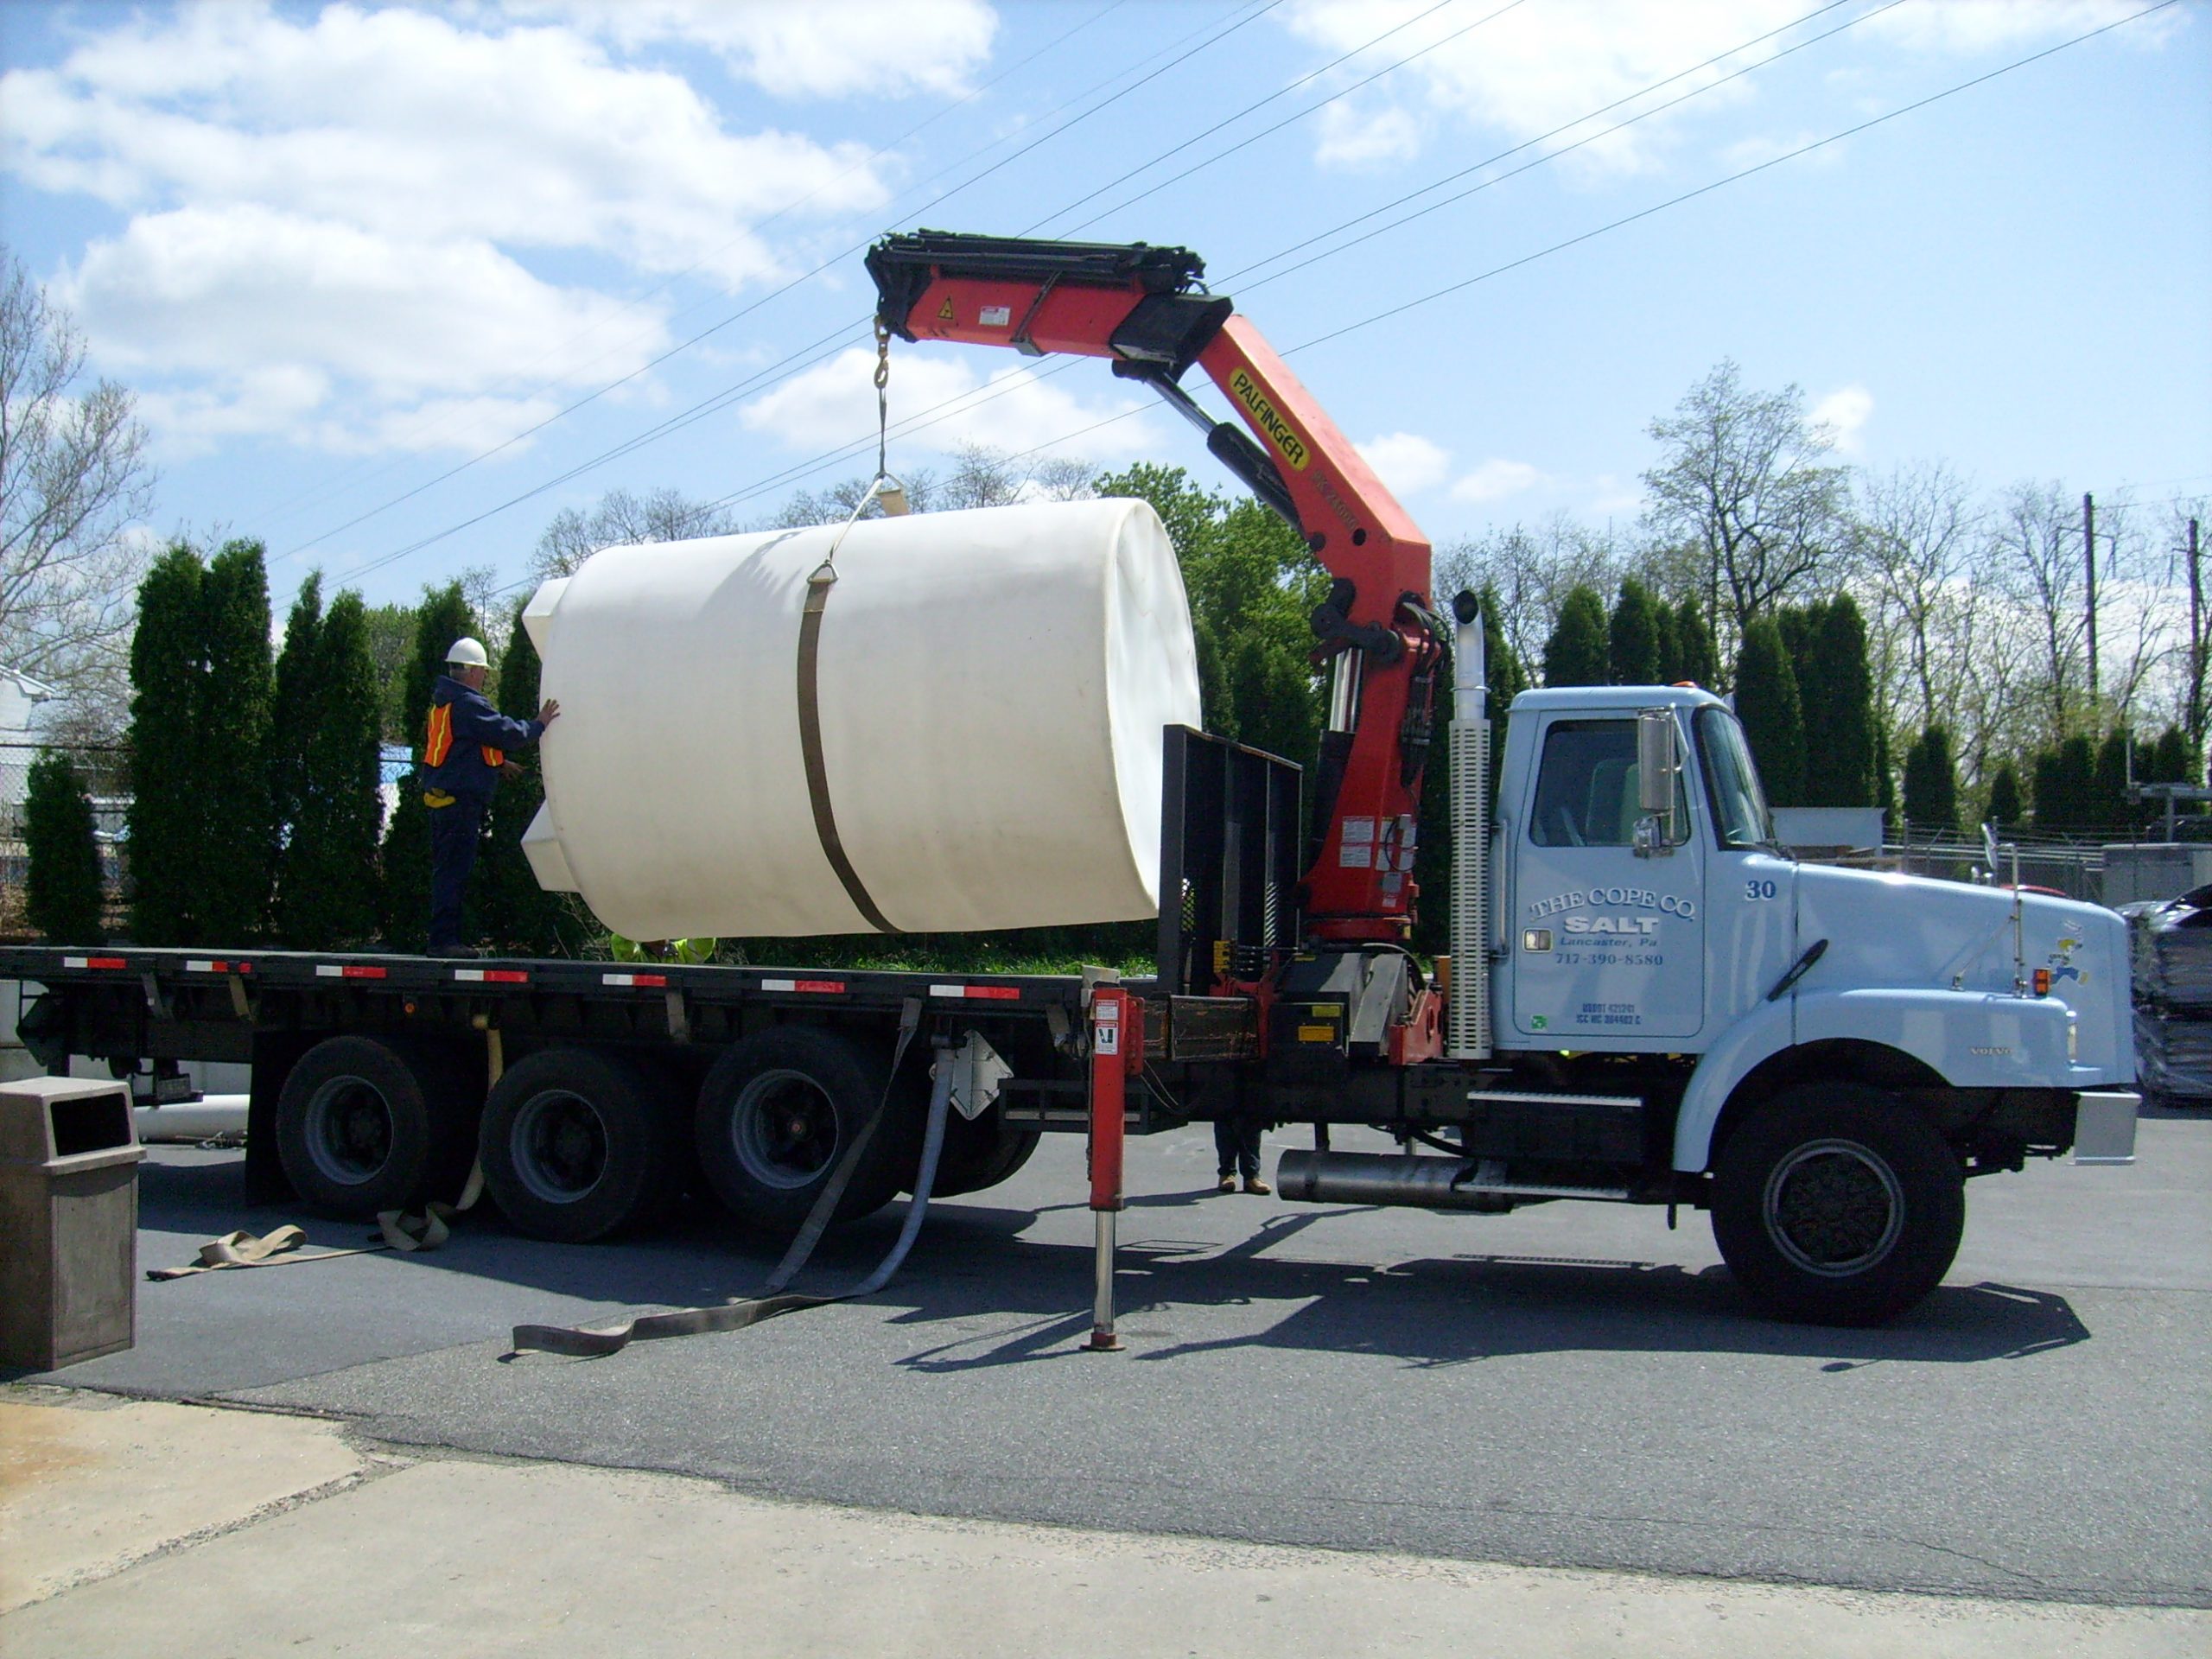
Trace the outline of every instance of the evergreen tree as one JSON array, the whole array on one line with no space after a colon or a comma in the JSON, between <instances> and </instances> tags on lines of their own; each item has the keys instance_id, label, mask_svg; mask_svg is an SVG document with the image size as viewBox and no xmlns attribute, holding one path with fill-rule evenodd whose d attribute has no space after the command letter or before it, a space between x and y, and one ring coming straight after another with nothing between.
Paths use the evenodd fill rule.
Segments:
<instances>
[{"instance_id":1,"label":"evergreen tree","mask_svg":"<svg viewBox=\"0 0 2212 1659\"><path fill-rule=\"evenodd\" d=\"M1718 652L1712 632L1694 599L1684 599L1676 609L1674 632L1676 653L1669 682L1687 682L1712 691L1721 688Z\"/></svg>"},{"instance_id":2,"label":"evergreen tree","mask_svg":"<svg viewBox=\"0 0 2212 1659\"><path fill-rule=\"evenodd\" d=\"M563 895L545 892L537 883L520 842L545 797L538 750L534 747L509 756L521 766L524 775L501 784L487 816L486 840L480 866L482 917L487 937L496 948L535 957L580 955L589 932ZM518 720L534 719L540 705L540 659L521 621L519 608L499 665L498 705L501 712Z\"/></svg>"},{"instance_id":3,"label":"evergreen tree","mask_svg":"<svg viewBox=\"0 0 2212 1659\"><path fill-rule=\"evenodd\" d=\"M1772 806L1794 806L1804 804L1806 763L1805 736L1796 676L1786 652L1779 624L1772 618L1757 618L1746 628L1737 668L1736 709Z\"/></svg>"},{"instance_id":4,"label":"evergreen tree","mask_svg":"<svg viewBox=\"0 0 2212 1659\"><path fill-rule=\"evenodd\" d=\"M2037 833L2046 835L2081 835L2089 830L2094 786L2095 750L2088 735L2077 734L2063 741L2056 749L2044 751L2037 757L2034 771L2034 822Z\"/></svg>"},{"instance_id":5,"label":"evergreen tree","mask_svg":"<svg viewBox=\"0 0 2212 1659\"><path fill-rule=\"evenodd\" d=\"M28 866L25 880L25 911L29 925L53 944L96 944L103 942L103 881L92 806L72 763L61 752L45 748L28 768L22 832Z\"/></svg>"},{"instance_id":6,"label":"evergreen tree","mask_svg":"<svg viewBox=\"0 0 2212 1659\"><path fill-rule=\"evenodd\" d=\"M2127 799L2132 734L2123 726L2108 734L2097 748L2094 767L2090 811L2087 826L2094 834L2121 839L2130 833L2136 814L2136 804Z\"/></svg>"},{"instance_id":7,"label":"evergreen tree","mask_svg":"<svg viewBox=\"0 0 2212 1659\"><path fill-rule=\"evenodd\" d=\"M1885 829L1897 825L1899 819L1895 771L1886 724L1877 716L1874 730L1874 804L1882 808Z\"/></svg>"},{"instance_id":8,"label":"evergreen tree","mask_svg":"<svg viewBox=\"0 0 2212 1659\"><path fill-rule=\"evenodd\" d=\"M2138 753L2139 777L2145 782L2201 785L2204 776L2202 760L2183 728L2170 723L2153 745ZM2145 802L2145 823L2162 822L2165 810L2164 802ZM2202 802L2178 802L2174 808L2177 817L2196 817L2204 810Z\"/></svg>"},{"instance_id":9,"label":"evergreen tree","mask_svg":"<svg viewBox=\"0 0 2212 1659\"><path fill-rule=\"evenodd\" d=\"M1681 653L1678 620L1675 610L1664 602L1655 598L1653 607L1660 683L1672 684L1682 677L1678 671Z\"/></svg>"},{"instance_id":10,"label":"evergreen tree","mask_svg":"<svg viewBox=\"0 0 2212 1659\"><path fill-rule=\"evenodd\" d=\"M316 631L307 671L306 717L296 815L283 861L277 896L277 918L283 938L297 949L331 949L367 943L378 925L377 850L382 817L380 756L382 697L361 596L350 590L339 594Z\"/></svg>"},{"instance_id":11,"label":"evergreen tree","mask_svg":"<svg viewBox=\"0 0 2212 1659\"><path fill-rule=\"evenodd\" d=\"M1856 605L1848 595L1842 595L1817 608L1801 683L1802 709L1809 753L1805 804L1818 806L1861 806L1874 804L1875 721L1872 682L1864 626Z\"/></svg>"},{"instance_id":12,"label":"evergreen tree","mask_svg":"<svg viewBox=\"0 0 2212 1659\"><path fill-rule=\"evenodd\" d=\"M156 559L139 588L139 620L130 645L132 797L127 817L127 861L131 897L131 935L141 944L156 946L195 944L202 938L203 896L200 879L205 851L205 799L199 772L199 707L205 668L200 602L205 566L194 549L178 543Z\"/></svg>"},{"instance_id":13,"label":"evergreen tree","mask_svg":"<svg viewBox=\"0 0 2212 1659\"><path fill-rule=\"evenodd\" d=\"M383 931L385 941L395 950L419 952L427 947L429 899L429 859L428 812L418 781L404 782L383 844ZM445 673L445 655L456 639L468 635L475 623L459 582L440 588L427 588L417 612L412 655L408 667L403 715L416 763L422 764L430 700L436 680Z\"/></svg>"},{"instance_id":14,"label":"evergreen tree","mask_svg":"<svg viewBox=\"0 0 2212 1659\"><path fill-rule=\"evenodd\" d=\"M1800 675L1802 695L1803 677L1809 660L1823 606L1817 604L1782 607L1776 612L1775 618L1787 654L1794 670Z\"/></svg>"},{"instance_id":15,"label":"evergreen tree","mask_svg":"<svg viewBox=\"0 0 2212 1659\"><path fill-rule=\"evenodd\" d=\"M278 844L279 887L287 846L299 816L306 778L307 750L315 725L314 660L322 616L321 572L316 570L304 580L289 613L282 648L276 661L270 732L270 797Z\"/></svg>"},{"instance_id":16,"label":"evergreen tree","mask_svg":"<svg viewBox=\"0 0 2212 1659\"><path fill-rule=\"evenodd\" d=\"M1948 730L1939 723L1928 727L1909 749L1904 767L1904 811L1910 831L1923 836L1957 835L1959 829L1959 804L1956 773Z\"/></svg>"},{"instance_id":17,"label":"evergreen tree","mask_svg":"<svg viewBox=\"0 0 2212 1659\"><path fill-rule=\"evenodd\" d=\"M2012 764L2008 761L2000 765L1993 777L1985 811L1985 821L1992 823L2000 834L2009 828L2017 829L2024 816L2017 772Z\"/></svg>"},{"instance_id":18,"label":"evergreen tree","mask_svg":"<svg viewBox=\"0 0 2212 1659\"><path fill-rule=\"evenodd\" d=\"M197 721L198 765L195 780L204 808L206 835L200 866L203 926L210 941L238 944L260 937L267 925L276 842L270 797L269 764L272 686L270 613L264 549L257 541L230 542L210 560L201 586L201 615L207 671Z\"/></svg>"},{"instance_id":19,"label":"evergreen tree","mask_svg":"<svg viewBox=\"0 0 2212 1659\"><path fill-rule=\"evenodd\" d=\"M1609 620L1609 650L1611 677L1615 684L1649 685L1662 683L1666 667L1661 620L1662 611L1648 588L1634 576L1623 577L1618 595Z\"/></svg>"},{"instance_id":20,"label":"evergreen tree","mask_svg":"<svg viewBox=\"0 0 2212 1659\"><path fill-rule=\"evenodd\" d=\"M1596 591L1578 583L1567 595L1554 629L1544 647L1543 676L1546 687L1606 684L1610 677L1610 648L1608 626L1603 601Z\"/></svg>"}]
</instances>

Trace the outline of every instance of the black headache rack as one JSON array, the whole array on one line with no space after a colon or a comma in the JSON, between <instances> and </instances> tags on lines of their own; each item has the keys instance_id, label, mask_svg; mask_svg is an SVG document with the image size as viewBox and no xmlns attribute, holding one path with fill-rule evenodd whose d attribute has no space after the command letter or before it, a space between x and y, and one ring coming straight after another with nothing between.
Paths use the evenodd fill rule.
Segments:
<instances>
[{"instance_id":1,"label":"black headache rack","mask_svg":"<svg viewBox=\"0 0 2212 1659\"><path fill-rule=\"evenodd\" d=\"M1299 885L1302 876L1300 766L1279 757L1185 728L1169 727L1166 733L1162 805L1160 905L1154 995L1205 997L1220 976L1256 981L1299 944Z\"/></svg>"}]
</instances>

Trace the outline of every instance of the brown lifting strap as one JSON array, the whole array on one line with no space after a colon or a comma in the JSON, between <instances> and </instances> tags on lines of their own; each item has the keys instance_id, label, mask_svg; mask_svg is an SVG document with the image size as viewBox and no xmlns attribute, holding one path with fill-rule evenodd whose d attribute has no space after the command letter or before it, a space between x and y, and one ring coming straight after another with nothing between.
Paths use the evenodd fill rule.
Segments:
<instances>
[{"instance_id":1,"label":"brown lifting strap","mask_svg":"<svg viewBox=\"0 0 2212 1659\"><path fill-rule=\"evenodd\" d=\"M877 931L888 934L900 931L881 912L859 876L843 847L837 830L827 780L821 734L817 692L819 639L823 616L830 588L837 579L834 568L826 561L810 577L798 653L798 708L804 765L814 823L822 848L854 906Z\"/></svg>"}]
</instances>

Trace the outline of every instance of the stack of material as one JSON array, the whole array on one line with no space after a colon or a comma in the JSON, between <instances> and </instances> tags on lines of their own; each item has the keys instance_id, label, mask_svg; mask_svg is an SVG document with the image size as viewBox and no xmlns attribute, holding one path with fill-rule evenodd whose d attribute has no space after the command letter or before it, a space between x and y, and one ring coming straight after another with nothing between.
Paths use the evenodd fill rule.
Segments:
<instances>
[{"instance_id":1,"label":"stack of material","mask_svg":"<svg viewBox=\"0 0 2212 1659\"><path fill-rule=\"evenodd\" d=\"M2197 888L2167 904L2127 906L2133 936L2136 1038L2142 1079L2147 1090L2177 1102L2212 1103L2212 887Z\"/></svg>"}]
</instances>

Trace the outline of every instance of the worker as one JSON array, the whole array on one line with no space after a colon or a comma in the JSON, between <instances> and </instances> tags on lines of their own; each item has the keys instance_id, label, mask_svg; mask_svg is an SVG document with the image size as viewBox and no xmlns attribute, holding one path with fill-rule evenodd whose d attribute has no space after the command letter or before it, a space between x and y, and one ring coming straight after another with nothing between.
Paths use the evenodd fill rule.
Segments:
<instances>
[{"instance_id":1,"label":"worker","mask_svg":"<svg viewBox=\"0 0 2212 1659\"><path fill-rule=\"evenodd\" d=\"M1240 1175L1244 1193L1268 1196L1273 1189L1260 1175L1260 1158L1263 1126L1260 1117L1230 1108L1214 1119L1214 1128L1218 1168L1218 1191L1224 1193L1236 1192Z\"/></svg>"},{"instance_id":2,"label":"worker","mask_svg":"<svg viewBox=\"0 0 2212 1659\"><path fill-rule=\"evenodd\" d=\"M461 941L464 896L489 801L501 778L518 778L522 770L505 752L536 742L561 711L557 701L547 699L534 720L520 721L500 714L481 691L489 672L488 657L480 641L465 637L454 642L446 657L448 672L438 679L432 693L421 780L429 818L432 867L429 952L436 957L470 957L477 953Z\"/></svg>"}]
</instances>

